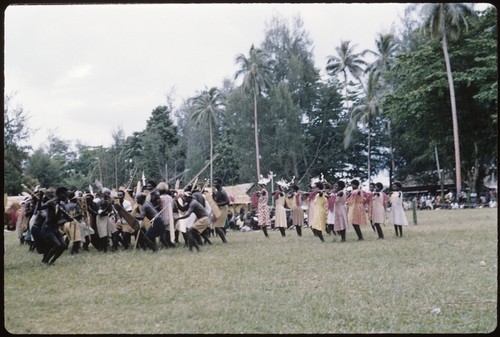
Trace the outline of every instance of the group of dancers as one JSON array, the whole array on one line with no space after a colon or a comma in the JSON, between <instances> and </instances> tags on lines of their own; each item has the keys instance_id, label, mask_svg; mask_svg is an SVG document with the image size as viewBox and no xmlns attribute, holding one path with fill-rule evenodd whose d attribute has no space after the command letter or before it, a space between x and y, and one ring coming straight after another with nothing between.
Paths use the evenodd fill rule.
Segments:
<instances>
[{"instance_id":1,"label":"group of dancers","mask_svg":"<svg viewBox=\"0 0 500 337\"><path fill-rule=\"evenodd\" d=\"M311 183L310 190L302 193L297 185L290 185L283 181L277 182L273 197L275 202L274 227L280 230L282 236L286 236L285 230L288 226L285 206L291 210L292 223L297 232L297 236L302 236L302 229L305 223L305 214L307 215L307 224L315 235L324 243L324 232L340 236L342 242L346 242L346 231L351 224L360 242L364 240L361 228L369 224L377 234L379 239L384 239L384 234L381 225L385 225L389 214L395 229L396 236L402 237L404 228L408 223L403 207L403 195L401 190L402 186L401 182L395 181L392 185L390 196L384 192L382 183L370 183L368 191L363 191L360 187L360 180L354 179L349 182L349 190L344 181L340 180L331 185L321 180ZM252 204L257 209L258 221L265 236L268 237L267 228L270 224L268 201L269 197L264 183L260 183L260 190L252 194ZM304 202L307 206L305 212L302 206Z\"/></svg>"},{"instance_id":2,"label":"group of dancers","mask_svg":"<svg viewBox=\"0 0 500 337\"><path fill-rule=\"evenodd\" d=\"M215 178L212 187L207 188L207 181L202 188L195 182L182 190L170 189L165 182L156 183L152 180L136 191L123 188L113 191L102 186L96 193L72 191L65 187L42 189L37 187L22 204L22 227L20 241L29 243L29 249L43 255L42 262L51 266L71 244L71 254L78 254L81 249L88 251L91 243L99 252L115 251L121 247L125 250L131 249L133 236L134 247L155 252L159 250L157 239L163 248L173 248L179 246L179 236L182 235L186 247L200 251L200 246L211 243L210 236L218 235L223 243L227 243L226 235L230 198L223 186L222 178ZM381 240L384 236L381 225L385 224L389 212L397 236L403 236L402 226L408 225L402 204L403 200L400 181L393 182L391 196L384 193L382 183L370 183L370 191L361 191L359 179L352 179L348 185L341 179L332 185L322 180L312 182L309 191L301 191L297 185L279 181L271 196L274 200L274 226L285 237L288 224L286 208L290 209L291 221L299 237L306 225L324 243L324 232L340 236L342 242L346 242L346 231L351 224L360 242L364 239L361 227L371 224ZM266 188L267 182L259 181L257 191L251 195L251 203L257 213L258 224L265 236L269 238L268 229L271 225L271 209L269 205L270 196Z\"/></svg>"},{"instance_id":3,"label":"group of dancers","mask_svg":"<svg viewBox=\"0 0 500 337\"><path fill-rule=\"evenodd\" d=\"M78 254L81 249L88 251L91 243L98 251L106 252L110 249L115 252L120 246L127 251L131 246L131 238L135 237L134 248L151 249L154 253L159 250L157 239L163 248L175 248L179 243L179 235L182 234L185 246L200 251L200 245L211 244L210 235L218 235L223 243L227 243L225 229L230 201L228 195L222 186L222 179L216 178L211 188L201 188L196 185L188 185L183 191L169 190L167 183L150 181L138 192L124 188L113 191L102 186L96 193L72 191L65 187L42 189L36 188L21 206L19 233L21 242L29 244L29 249L43 255L42 262L51 266L71 244L71 254Z\"/></svg>"}]
</instances>

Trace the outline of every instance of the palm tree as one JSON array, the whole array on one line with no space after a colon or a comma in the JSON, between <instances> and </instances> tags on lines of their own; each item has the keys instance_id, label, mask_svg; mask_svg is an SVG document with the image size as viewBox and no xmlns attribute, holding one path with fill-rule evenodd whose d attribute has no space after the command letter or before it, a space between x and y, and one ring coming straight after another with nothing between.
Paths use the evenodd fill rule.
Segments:
<instances>
[{"instance_id":1,"label":"palm tree","mask_svg":"<svg viewBox=\"0 0 500 337\"><path fill-rule=\"evenodd\" d=\"M478 16L470 5L458 3L429 3L422 6L422 12L424 20L424 29L429 31L432 39L441 41L446 66L449 88L452 117L455 157L456 183L457 196L461 192L462 188L461 175L459 137L457 114L454 85L448 49L448 39L455 40L460 36L461 31L468 28L468 18L474 18Z\"/></svg>"},{"instance_id":2,"label":"palm tree","mask_svg":"<svg viewBox=\"0 0 500 337\"><path fill-rule=\"evenodd\" d=\"M191 119L196 121L198 125L208 125L209 129L210 147L210 183L213 183L213 129L215 128L217 120L217 116L221 113L224 100L222 93L215 87L213 87L208 90L206 89L190 100L194 109Z\"/></svg>"},{"instance_id":3,"label":"palm tree","mask_svg":"<svg viewBox=\"0 0 500 337\"><path fill-rule=\"evenodd\" d=\"M363 66L366 66L366 62L361 57L363 53L354 53L354 49L357 45L351 45L351 41L341 41L341 45L335 48L337 52L338 56L328 56L326 70L330 75L335 76L340 73L342 73L344 81L346 109L349 113L348 98L348 92L347 88L348 84L348 72L361 83L360 78L364 72Z\"/></svg>"},{"instance_id":4,"label":"palm tree","mask_svg":"<svg viewBox=\"0 0 500 337\"><path fill-rule=\"evenodd\" d=\"M371 71L375 71L381 74L380 80L384 80L384 76L393 66L395 62L395 56L399 49L399 45L396 40L395 36L390 33L388 34L379 34L377 39L375 41L376 47L376 51L366 50L365 53L369 53L376 57L375 61L366 67L366 72Z\"/></svg>"},{"instance_id":5,"label":"palm tree","mask_svg":"<svg viewBox=\"0 0 500 337\"><path fill-rule=\"evenodd\" d=\"M244 90L253 94L254 116L254 130L256 154L256 160L257 180L260 180L260 172L258 132L257 105L257 96L267 87L269 87L269 82L271 71L269 57L263 50L256 48L252 44L250 49L248 59L244 54L239 54L236 58L236 63L240 65L240 69L235 74L235 79L243 75L243 81L242 86Z\"/></svg>"},{"instance_id":6,"label":"palm tree","mask_svg":"<svg viewBox=\"0 0 500 337\"><path fill-rule=\"evenodd\" d=\"M369 75L365 93L364 104L356 106L352 111L344 136L344 147L346 148L350 145L354 131L357 130L358 121L359 122L366 126L368 130L367 159L367 171L368 181L371 182L371 143L372 123L372 119L379 111L379 73L372 70Z\"/></svg>"},{"instance_id":7,"label":"palm tree","mask_svg":"<svg viewBox=\"0 0 500 337\"><path fill-rule=\"evenodd\" d=\"M400 46L394 35L389 33L390 34L379 34L375 42L376 46L376 51L367 50L367 53L370 53L376 57L375 61L366 68L366 71L375 72L379 73L380 85L382 90L381 95L381 100L388 93L392 92L394 88L393 84L389 82L385 75L391 70L395 63L397 54L400 48ZM391 129L392 121L390 116L386 116L387 130L389 137L389 150L391 162L390 173L389 177L390 181L389 186L392 186L392 181L395 169L394 153L392 143L392 131ZM383 105L381 101L379 108L379 113L383 115Z\"/></svg>"}]
</instances>

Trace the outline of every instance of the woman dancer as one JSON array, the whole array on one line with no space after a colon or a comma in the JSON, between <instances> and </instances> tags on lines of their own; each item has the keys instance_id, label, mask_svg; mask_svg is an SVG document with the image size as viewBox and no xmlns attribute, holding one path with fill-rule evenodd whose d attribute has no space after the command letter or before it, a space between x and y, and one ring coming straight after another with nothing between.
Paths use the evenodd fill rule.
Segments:
<instances>
[{"instance_id":1,"label":"woman dancer","mask_svg":"<svg viewBox=\"0 0 500 337\"><path fill-rule=\"evenodd\" d=\"M260 187L261 189L252 195L252 202L253 206L257 208L258 216L258 223L266 237L270 237L267 232L267 227L270 223L270 212L268 204L268 198L269 196L266 189L264 185L261 184Z\"/></svg>"},{"instance_id":2,"label":"woman dancer","mask_svg":"<svg viewBox=\"0 0 500 337\"><path fill-rule=\"evenodd\" d=\"M408 224L406 216L404 212L403 205L403 195L401 191L402 185L400 181L394 181L392 187L393 191L390 196L391 217L395 230L397 236L402 237L403 233L402 226L407 226Z\"/></svg>"},{"instance_id":3,"label":"woman dancer","mask_svg":"<svg viewBox=\"0 0 500 337\"><path fill-rule=\"evenodd\" d=\"M299 187L297 185L293 185L292 188L293 192L289 193L287 197L286 202L287 206L291 209L292 213L292 223L295 227L298 237L303 236L301 231L304 224L304 212L301 206L302 204L301 195L299 191Z\"/></svg>"},{"instance_id":4,"label":"woman dancer","mask_svg":"<svg viewBox=\"0 0 500 337\"><path fill-rule=\"evenodd\" d=\"M316 187L318 191L314 197L313 208L314 219L312 225L312 230L316 236L318 236L322 243L324 242L323 233L326 229L326 197L323 190L324 186L321 182L316 183Z\"/></svg>"},{"instance_id":5,"label":"woman dancer","mask_svg":"<svg viewBox=\"0 0 500 337\"><path fill-rule=\"evenodd\" d=\"M384 239L384 235L382 229L380 225L385 224L386 218L386 210L389 197L382 191L383 187L382 183L379 182L375 184L375 190L371 196L370 200L370 204L371 216L372 223L378 235L378 239Z\"/></svg>"},{"instance_id":6,"label":"woman dancer","mask_svg":"<svg viewBox=\"0 0 500 337\"><path fill-rule=\"evenodd\" d=\"M277 188L274 194L275 202L275 228L278 228L283 238L286 236L285 231L287 227L287 223L286 212L284 205L285 201L285 195L283 191L283 187L279 184L276 184Z\"/></svg>"},{"instance_id":7,"label":"woman dancer","mask_svg":"<svg viewBox=\"0 0 500 337\"><path fill-rule=\"evenodd\" d=\"M346 242L346 230L348 226L347 208L346 205L347 200L347 196L344 190L346 184L340 180L334 184L335 201L334 210L334 229L341 237L341 242Z\"/></svg>"},{"instance_id":8,"label":"woman dancer","mask_svg":"<svg viewBox=\"0 0 500 337\"><path fill-rule=\"evenodd\" d=\"M366 199L365 196L365 192L359 188L360 182L356 179L351 180L351 185L353 189L347 200L348 210L348 217L349 223L351 223L358 237L358 241L363 241L364 239L361 231L360 226L366 226L367 222L365 210L365 203Z\"/></svg>"}]
</instances>

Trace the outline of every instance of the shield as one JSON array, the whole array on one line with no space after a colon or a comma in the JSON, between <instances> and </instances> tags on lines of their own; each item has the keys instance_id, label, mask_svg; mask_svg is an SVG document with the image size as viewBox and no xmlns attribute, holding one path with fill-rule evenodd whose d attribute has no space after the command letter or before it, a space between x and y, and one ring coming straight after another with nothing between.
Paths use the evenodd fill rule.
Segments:
<instances>
[{"instance_id":1,"label":"shield","mask_svg":"<svg viewBox=\"0 0 500 337\"><path fill-rule=\"evenodd\" d=\"M137 231L140 230L140 224L138 220L132 215L128 212L120 205L114 205L115 208L118 213L133 229Z\"/></svg>"},{"instance_id":2,"label":"shield","mask_svg":"<svg viewBox=\"0 0 500 337\"><path fill-rule=\"evenodd\" d=\"M210 189L204 191L203 195L210 206L212 210L213 215L215 219L219 218L221 216L221 212L219 207L215 201L212 196L212 190Z\"/></svg>"}]
</instances>

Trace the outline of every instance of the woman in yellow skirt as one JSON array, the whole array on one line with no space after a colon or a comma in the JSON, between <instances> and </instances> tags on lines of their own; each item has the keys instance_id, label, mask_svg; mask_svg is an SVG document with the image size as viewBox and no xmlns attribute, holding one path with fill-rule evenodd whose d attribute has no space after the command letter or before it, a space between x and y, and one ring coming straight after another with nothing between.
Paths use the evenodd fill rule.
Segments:
<instances>
[{"instance_id":1,"label":"woman in yellow skirt","mask_svg":"<svg viewBox=\"0 0 500 337\"><path fill-rule=\"evenodd\" d=\"M320 181L316 185L317 192L314 197L313 204L313 212L314 216L311 228L314 234L320 238L321 242L324 242L323 233L326 229L326 220L327 210L326 206L327 200L323 190L324 186Z\"/></svg>"}]
</instances>

